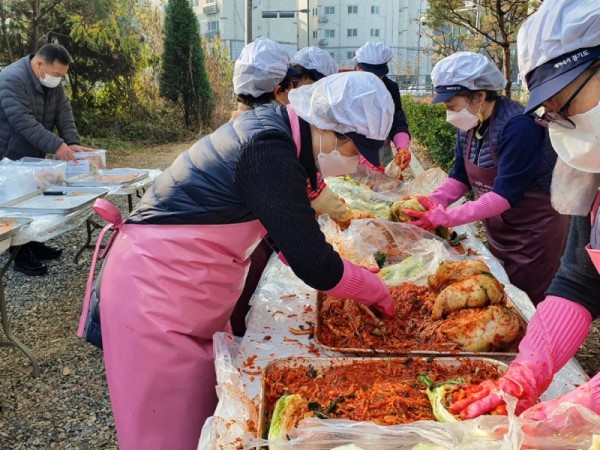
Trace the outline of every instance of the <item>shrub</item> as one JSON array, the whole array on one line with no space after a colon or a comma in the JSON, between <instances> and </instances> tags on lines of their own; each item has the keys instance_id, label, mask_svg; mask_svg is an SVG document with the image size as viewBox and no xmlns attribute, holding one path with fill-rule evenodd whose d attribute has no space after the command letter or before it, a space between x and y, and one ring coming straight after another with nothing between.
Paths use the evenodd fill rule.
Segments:
<instances>
[{"instance_id":1,"label":"shrub","mask_svg":"<svg viewBox=\"0 0 600 450\"><path fill-rule=\"evenodd\" d=\"M404 95L402 99L403 108L406 114L407 119L411 135L423 146L425 150L436 164L448 173L451 168L454 160L453 150L456 144L456 130L453 126L446 122L446 107L442 104L433 105L425 102L415 100L415 98L409 95Z\"/></svg>"}]
</instances>

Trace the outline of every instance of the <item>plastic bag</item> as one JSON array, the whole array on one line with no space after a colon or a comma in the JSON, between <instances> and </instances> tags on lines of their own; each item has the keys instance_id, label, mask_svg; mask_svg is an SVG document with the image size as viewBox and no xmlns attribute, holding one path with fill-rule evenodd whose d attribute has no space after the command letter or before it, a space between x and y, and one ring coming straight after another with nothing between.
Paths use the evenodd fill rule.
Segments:
<instances>
[{"instance_id":1,"label":"plastic bag","mask_svg":"<svg viewBox=\"0 0 600 450\"><path fill-rule=\"evenodd\" d=\"M0 205L14 199L31 193L37 190L37 186L34 180L34 173L32 169L28 167L23 167L5 158L0 164Z\"/></svg>"},{"instance_id":2,"label":"plastic bag","mask_svg":"<svg viewBox=\"0 0 600 450\"><path fill-rule=\"evenodd\" d=\"M32 169L34 173L34 179L38 188L46 188L52 185L58 185L63 184L65 178L67 163L64 161L49 159L26 157L14 162L14 163L22 167L27 167Z\"/></svg>"},{"instance_id":3,"label":"plastic bag","mask_svg":"<svg viewBox=\"0 0 600 450\"><path fill-rule=\"evenodd\" d=\"M433 234L422 229L405 223L397 223L382 219L369 219L353 220L347 230L341 230L328 216L324 215L319 218L320 226L327 239L341 256L356 264L372 269L377 269L379 259L381 270L379 274L389 286L399 285L403 282L411 282L417 284L425 284L427 277L435 272L440 263L445 260L458 260L462 257L446 242ZM384 254L386 260L381 263Z\"/></svg>"}]
</instances>

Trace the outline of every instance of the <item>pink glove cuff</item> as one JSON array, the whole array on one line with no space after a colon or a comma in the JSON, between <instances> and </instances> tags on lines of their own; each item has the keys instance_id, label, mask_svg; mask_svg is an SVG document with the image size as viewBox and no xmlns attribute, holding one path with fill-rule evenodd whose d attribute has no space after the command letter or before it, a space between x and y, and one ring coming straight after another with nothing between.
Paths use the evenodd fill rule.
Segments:
<instances>
[{"instance_id":1,"label":"pink glove cuff","mask_svg":"<svg viewBox=\"0 0 600 450\"><path fill-rule=\"evenodd\" d=\"M509 201L494 192L488 192L475 201L470 201L449 210L438 208L432 210L429 220L437 226L441 226L452 227L496 216L511 208Z\"/></svg>"},{"instance_id":2,"label":"pink glove cuff","mask_svg":"<svg viewBox=\"0 0 600 450\"><path fill-rule=\"evenodd\" d=\"M344 270L342 278L335 287L325 292L326 293L333 296L343 298L355 298L356 296L361 290L363 282L363 271L367 272L366 270L343 259Z\"/></svg>"},{"instance_id":3,"label":"pink glove cuff","mask_svg":"<svg viewBox=\"0 0 600 450\"><path fill-rule=\"evenodd\" d=\"M410 141L410 137L408 133L404 132L400 132L395 135L392 140L396 149L407 148L409 148Z\"/></svg>"},{"instance_id":4,"label":"pink glove cuff","mask_svg":"<svg viewBox=\"0 0 600 450\"><path fill-rule=\"evenodd\" d=\"M514 362L519 363L527 363L532 361L536 364L543 363L549 367L553 374L565 365L580 347L589 333L592 317L589 311L581 305L563 298L549 295L544 301L538 304L536 312L528 325L526 334L519 346L519 353Z\"/></svg>"},{"instance_id":5,"label":"pink glove cuff","mask_svg":"<svg viewBox=\"0 0 600 450\"><path fill-rule=\"evenodd\" d=\"M457 200L468 191L468 186L454 178L448 177L442 185L432 193L429 197L434 203L439 204L445 207Z\"/></svg>"}]
</instances>

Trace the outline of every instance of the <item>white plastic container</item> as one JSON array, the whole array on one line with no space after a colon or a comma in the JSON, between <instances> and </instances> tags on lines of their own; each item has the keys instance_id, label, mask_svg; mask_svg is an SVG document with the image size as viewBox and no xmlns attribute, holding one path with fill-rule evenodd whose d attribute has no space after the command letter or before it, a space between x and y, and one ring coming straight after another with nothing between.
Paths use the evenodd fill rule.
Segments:
<instances>
[{"instance_id":1,"label":"white plastic container","mask_svg":"<svg viewBox=\"0 0 600 450\"><path fill-rule=\"evenodd\" d=\"M68 178L95 170L102 170L106 169L106 155L107 151L103 149L99 149L88 152L75 152L74 155L78 160L77 164L72 161L68 162L66 170L66 177Z\"/></svg>"},{"instance_id":2,"label":"white plastic container","mask_svg":"<svg viewBox=\"0 0 600 450\"><path fill-rule=\"evenodd\" d=\"M67 162L58 160L25 157L17 161L14 162L22 167L27 167L32 169L34 173L34 179L38 188L45 188L51 185L59 185L64 182L66 174Z\"/></svg>"}]
</instances>

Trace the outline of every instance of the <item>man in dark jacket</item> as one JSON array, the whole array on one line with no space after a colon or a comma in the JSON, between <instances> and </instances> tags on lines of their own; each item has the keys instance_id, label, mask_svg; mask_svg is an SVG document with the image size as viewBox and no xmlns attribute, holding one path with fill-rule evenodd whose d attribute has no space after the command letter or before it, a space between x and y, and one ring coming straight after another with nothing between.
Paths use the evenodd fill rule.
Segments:
<instances>
[{"instance_id":1,"label":"man in dark jacket","mask_svg":"<svg viewBox=\"0 0 600 450\"><path fill-rule=\"evenodd\" d=\"M29 55L10 65L0 72L0 157L16 160L26 156L43 158L48 154L53 154L58 160L76 160L74 152L91 150L81 146L75 125L72 110L61 81L67 72L71 57L63 46L55 44L46 44L34 55ZM40 260L57 259L63 251L49 247L41 243L32 242L23 246L15 260L15 269L28 275L44 275L48 268ZM55 128L59 134L54 133Z\"/></svg>"}]
</instances>

